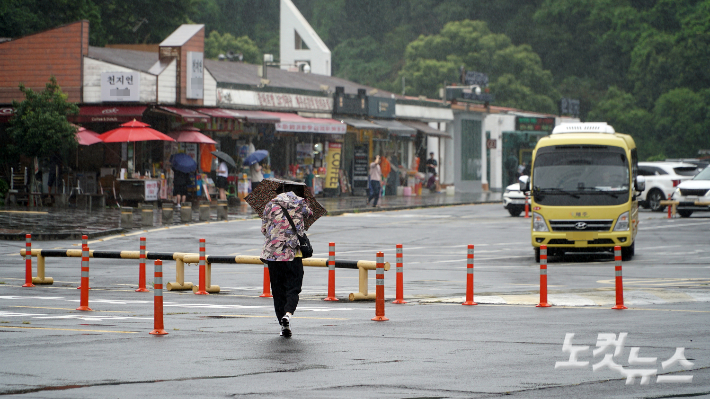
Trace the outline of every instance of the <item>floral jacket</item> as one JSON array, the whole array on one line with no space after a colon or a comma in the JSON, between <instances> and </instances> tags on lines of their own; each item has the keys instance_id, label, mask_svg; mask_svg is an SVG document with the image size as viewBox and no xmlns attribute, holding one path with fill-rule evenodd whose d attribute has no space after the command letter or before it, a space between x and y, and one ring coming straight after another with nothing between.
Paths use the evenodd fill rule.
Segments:
<instances>
[{"instance_id":1,"label":"floral jacket","mask_svg":"<svg viewBox=\"0 0 710 399\"><path fill-rule=\"evenodd\" d=\"M273 261L291 261L297 256L298 240L288 220L284 215L281 205L288 210L290 215L300 234L304 234L304 218L311 216L312 212L308 207L306 201L292 192L288 192L280 194L269 202L264 209L261 231L265 237L265 241L261 257L262 260Z\"/></svg>"}]
</instances>

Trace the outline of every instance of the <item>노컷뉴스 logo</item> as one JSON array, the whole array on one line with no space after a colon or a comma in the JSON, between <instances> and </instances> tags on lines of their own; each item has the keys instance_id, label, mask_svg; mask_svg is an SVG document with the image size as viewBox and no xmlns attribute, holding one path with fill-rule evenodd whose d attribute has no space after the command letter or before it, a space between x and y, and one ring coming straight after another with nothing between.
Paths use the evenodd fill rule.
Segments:
<instances>
[{"instance_id":1,"label":"\ub178\ucef7\ub274\uc2a4 logo","mask_svg":"<svg viewBox=\"0 0 710 399\"><path fill-rule=\"evenodd\" d=\"M628 361L628 366L617 364L614 359L621 358L628 333L622 332L618 337L613 333L599 333L597 338L596 347L592 352L592 358L603 356L601 360L591 366L594 372L607 369L620 373L626 380L626 385L633 385L639 376L641 385L649 384L653 376L656 376L656 383L691 383L694 376L685 374L681 375L675 375L677 371L690 369L694 364L685 358L685 348L677 347L674 354L666 360L661 362L662 371L669 373L673 371L674 375L658 374L657 357L640 357L640 347L632 347L629 352ZM557 361L554 369L583 369L591 365L589 360L580 360L580 356L589 350L589 346L571 344L576 333L567 333L564 340L562 351L569 354L569 359L565 361ZM630 366L639 366L634 369Z\"/></svg>"}]
</instances>

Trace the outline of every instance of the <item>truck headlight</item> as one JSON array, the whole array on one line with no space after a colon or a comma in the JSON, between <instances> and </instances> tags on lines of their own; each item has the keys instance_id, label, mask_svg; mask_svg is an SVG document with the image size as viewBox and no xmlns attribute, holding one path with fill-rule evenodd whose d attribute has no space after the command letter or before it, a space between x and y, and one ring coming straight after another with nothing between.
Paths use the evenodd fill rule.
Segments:
<instances>
[{"instance_id":1,"label":"truck headlight","mask_svg":"<svg viewBox=\"0 0 710 399\"><path fill-rule=\"evenodd\" d=\"M549 231L544 218L540 214L533 212L532 215L532 221L533 231L540 232L547 232Z\"/></svg>"},{"instance_id":2,"label":"truck headlight","mask_svg":"<svg viewBox=\"0 0 710 399\"><path fill-rule=\"evenodd\" d=\"M629 211L622 213L618 218L615 225L614 230L615 231L628 231L629 229Z\"/></svg>"}]
</instances>

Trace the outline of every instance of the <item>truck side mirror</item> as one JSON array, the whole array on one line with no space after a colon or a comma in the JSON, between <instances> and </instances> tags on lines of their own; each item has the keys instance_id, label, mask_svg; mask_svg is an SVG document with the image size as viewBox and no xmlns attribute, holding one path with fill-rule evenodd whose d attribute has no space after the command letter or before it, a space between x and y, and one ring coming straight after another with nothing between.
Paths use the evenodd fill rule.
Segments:
<instances>
[{"instance_id":1,"label":"truck side mirror","mask_svg":"<svg viewBox=\"0 0 710 399\"><path fill-rule=\"evenodd\" d=\"M529 176L525 175L519 177L519 183L520 191L524 193L530 191L529 178Z\"/></svg>"},{"instance_id":2,"label":"truck side mirror","mask_svg":"<svg viewBox=\"0 0 710 399\"><path fill-rule=\"evenodd\" d=\"M643 176L637 176L635 182L635 190L639 192L643 192L645 189L645 177Z\"/></svg>"}]
</instances>

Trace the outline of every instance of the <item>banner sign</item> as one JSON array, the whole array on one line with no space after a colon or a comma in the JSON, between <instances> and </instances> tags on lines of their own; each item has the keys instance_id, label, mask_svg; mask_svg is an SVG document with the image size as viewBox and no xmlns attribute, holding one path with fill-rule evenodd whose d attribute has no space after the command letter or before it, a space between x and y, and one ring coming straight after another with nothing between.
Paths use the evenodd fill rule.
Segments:
<instances>
[{"instance_id":1,"label":"banner sign","mask_svg":"<svg viewBox=\"0 0 710 399\"><path fill-rule=\"evenodd\" d=\"M342 143L328 142L328 150L326 158L327 167L324 188L335 189L338 187L339 173L341 162Z\"/></svg>"}]
</instances>

